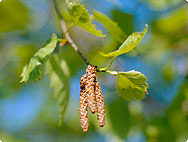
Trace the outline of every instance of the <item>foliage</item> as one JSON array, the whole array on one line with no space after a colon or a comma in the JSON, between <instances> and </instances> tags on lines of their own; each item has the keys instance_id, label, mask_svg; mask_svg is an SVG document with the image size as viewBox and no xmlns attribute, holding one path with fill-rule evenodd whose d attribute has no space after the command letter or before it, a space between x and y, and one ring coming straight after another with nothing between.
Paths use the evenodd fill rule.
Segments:
<instances>
[{"instance_id":1,"label":"foliage","mask_svg":"<svg viewBox=\"0 0 188 142\"><path fill-rule=\"evenodd\" d=\"M96 117L89 114L90 120L90 130L88 134L84 135L81 131L78 114L79 80L86 66L78 54L72 49L70 44L59 47L58 42L65 40L63 35L63 39L59 40L62 34L60 29L59 18L57 18L51 1L35 1L34 3L30 1L10 0L1 0L0 5L0 44L0 112L3 114L0 119L0 140L9 142L16 141L20 142L35 141L53 141L57 142L66 141L118 141L161 142L165 141L180 142L187 140L188 127L188 123L187 119L188 115L188 95L187 62L188 58L187 54L188 34L186 18L187 18L187 5L186 1L177 0L169 1L160 0L132 1L116 1L116 6L108 2L111 0L93 1L81 1L91 14L93 8L100 12L100 18L104 17L105 21L97 20L95 11L89 16L92 23L97 21L96 29L100 29L98 21L108 30L104 32L108 38L99 38L81 30L76 26L69 31L71 37L78 46L79 50L93 65L97 65L99 70L110 62L110 58L105 58L98 53L102 51L107 54L118 49L125 40L127 36L133 32L143 28L145 23L148 23L148 29L150 33L146 35L147 39L140 43L132 50L125 55L118 56L110 68L97 73L97 80L101 84L105 102L106 110L106 124L104 128L98 128ZM50 36L52 32L57 32L58 38L56 49L44 64L33 57L44 39ZM19 76L25 64L29 63L29 58L34 66L38 61L38 67L37 71L42 74L43 66L47 75L43 75L40 81L30 84L23 84L19 83ZM66 9L66 4L62 1L58 1L58 7L66 22L66 24L75 25L73 19ZM64 119L62 127L57 127L58 119L58 101L61 110L60 115ZM143 101L137 100L145 97L144 92L146 88L142 88L142 84L147 82L149 85L149 93ZM128 91L131 90L139 93L138 99L135 93L131 101L125 101L130 98ZM125 37L116 31L112 32L116 24L125 35ZM126 80L126 83L119 83L121 88L119 91L123 91L121 96L117 89L118 81L123 82ZM57 101L50 96L52 89ZM71 70L67 71L70 75L66 74L66 63ZM143 76L140 82L135 81L139 76ZM112 25L106 22L108 19L112 23L118 23ZM118 74L123 72L127 75L120 75L120 81ZM107 28L107 24L111 25L113 28ZM55 71L56 66L60 72ZM51 64L51 59L56 64ZM157 4L163 4L160 8ZM128 87L125 92L122 89ZM144 81L146 78L147 75L148 81Z\"/></svg>"},{"instance_id":2,"label":"foliage","mask_svg":"<svg viewBox=\"0 0 188 142\"><path fill-rule=\"evenodd\" d=\"M52 37L53 38L48 39L44 45L42 47L31 59L28 65L24 66L24 67L23 71L21 75L22 79L20 82L30 82L38 80L40 80L41 74L42 65L45 63L53 52L56 47L57 41L57 37L54 33Z\"/></svg>"},{"instance_id":3,"label":"foliage","mask_svg":"<svg viewBox=\"0 0 188 142\"><path fill-rule=\"evenodd\" d=\"M124 40L126 36L125 34L118 25L117 23L107 17L101 13L96 11L93 11L93 15L94 19L98 21L104 25L108 30L112 37L118 41L120 43L122 43Z\"/></svg>"},{"instance_id":4,"label":"foliage","mask_svg":"<svg viewBox=\"0 0 188 142\"><path fill-rule=\"evenodd\" d=\"M54 88L54 97L56 97L58 101L58 104L60 108L60 118L59 125L61 125L63 121L64 117L64 114L67 108L69 100L69 69L67 64L65 60L59 55L53 54L55 55L51 56L49 60L47 61L46 72L49 76L50 80L50 87Z\"/></svg>"},{"instance_id":5,"label":"foliage","mask_svg":"<svg viewBox=\"0 0 188 142\"><path fill-rule=\"evenodd\" d=\"M60 120L59 124L61 124L64 118L64 114L68 105L69 99L69 73L68 68L65 61L61 59L61 55L51 55L56 47L57 43L57 37L54 33L50 39L46 41L45 45L32 57L28 65L25 66L21 75L22 78L21 82L30 82L40 80L41 75L42 71L41 70L43 65L47 62L46 72L50 77L50 85L54 90L54 95L57 99L60 107ZM136 99L140 100L144 98L147 91L148 86L146 82L146 77L139 72L133 71L128 72L120 72L117 74L117 91L122 98L129 101L132 99ZM96 30L94 25L91 24L91 20L89 16L88 12L83 5L78 4L74 3L69 3L68 8L74 24L79 26L89 32L97 36L104 37L101 32ZM137 45L143 38L147 30L147 24L142 33L134 33L128 37L128 39L120 46L119 50L106 54L102 53L103 56L108 57L114 56L116 57L120 55L128 52L134 49ZM102 14L94 11L94 18L99 21L109 30L112 35L118 42L122 42L122 38L126 36L121 29L117 25L117 24ZM58 41L65 43L66 39L61 39Z\"/></svg>"},{"instance_id":6,"label":"foliage","mask_svg":"<svg viewBox=\"0 0 188 142\"><path fill-rule=\"evenodd\" d=\"M126 100L136 99L140 100L144 98L147 91L148 86L146 82L145 81L147 80L145 76L138 72L132 71L128 72L119 72L117 75L117 92L118 92L120 96ZM43 47L35 54L33 58L31 58L29 65L25 66L22 74L22 78L21 82L34 81L38 79L40 79L41 74L41 70L42 64L43 64L47 61L49 57L53 52L56 46L57 40L57 38L55 34L54 34L51 39L49 39ZM88 31L90 28L89 32L93 33L95 35L102 36L101 32L96 30L94 25L91 25L91 20L89 17L88 11L85 9L84 5L77 4L72 2L68 4L69 11L75 25L77 25ZM107 54L101 53L103 56L108 57L114 56L116 57L120 55L128 52L134 49L139 43L143 38L147 31L147 24L145 28L141 33L136 32L129 36L126 41L122 44L118 50ZM110 32L115 38L117 41L118 39L120 43L121 41L121 37L122 39L125 35L122 30L118 27L116 23L102 14L95 11L94 12L94 18L104 24ZM63 90L67 87L58 87L53 84L57 84L51 79L52 83L51 85L55 90L55 96L61 96L56 92L58 88ZM54 68L55 61L53 57L50 61L50 63L54 66L50 68L52 68L57 69L53 72L57 72L58 68L57 70L58 65ZM67 96L69 95L66 95L68 91L63 92L65 93L60 92L60 94L64 94L63 97ZM64 110L60 112L63 116L64 111L67 108L63 106ZM49 71L46 72L50 74L51 77L53 69L52 71L48 72ZM64 76L60 76L60 74L59 73L59 77L64 78ZM60 101L61 103L65 103L65 101ZM113 32L116 31L116 33ZM113 74L112 71L111 74ZM54 62L53 64L51 63Z\"/></svg>"},{"instance_id":7,"label":"foliage","mask_svg":"<svg viewBox=\"0 0 188 142\"><path fill-rule=\"evenodd\" d=\"M105 37L105 35L102 35L101 31L98 31L95 29L95 25L92 25L91 22L91 18L90 18L87 10L86 10L84 5L82 5L74 3L69 3L68 6L70 13L70 14L75 25L76 25L93 34L100 37Z\"/></svg>"},{"instance_id":8,"label":"foliage","mask_svg":"<svg viewBox=\"0 0 188 142\"><path fill-rule=\"evenodd\" d=\"M117 92L120 93L118 94L124 98L124 99L129 101L133 99L142 100L144 98L147 91L148 85L146 82L147 78L142 74L139 72L132 70L133 71L125 72L119 72L117 76Z\"/></svg>"},{"instance_id":9,"label":"foliage","mask_svg":"<svg viewBox=\"0 0 188 142\"><path fill-rule=\"evenodd\" d=\"M146 35L147 29L148 26L146 25L144 29L141 33L138 32L131 34L119 48L118 50L111 52L106 54L101 52L101 56L102 55L105 57L110 57L114 56L116 57L122 54L129 52L135 48L140 42L144 37L145 33Z\"/></svg>"}]
</instances>

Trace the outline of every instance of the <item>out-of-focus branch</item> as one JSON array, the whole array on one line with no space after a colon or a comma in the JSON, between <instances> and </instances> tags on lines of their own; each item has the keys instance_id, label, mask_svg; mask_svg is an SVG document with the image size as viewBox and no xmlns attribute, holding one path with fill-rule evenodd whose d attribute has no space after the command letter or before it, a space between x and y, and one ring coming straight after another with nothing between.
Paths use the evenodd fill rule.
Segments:
<instances>
[{"instance_id":1,"label":"out-of-focus branch","mask_svg":"<svg viewBox=\"0 0 188 142\"><path fill-rule=\"evenodd\" d=\"M67 32L67 27L62 15L61 14L57 6L57 1L55 0L53 0L54 7L57 14L60 19L61 27L63 33L65 33L65 38L67 39L68 43L70 43L73 49L77 52L87 65L89 65L89 62L88 61L79 50L77 45L76 45L72 39L69 34L69 32Z\"/></svg>"}]
</instances>

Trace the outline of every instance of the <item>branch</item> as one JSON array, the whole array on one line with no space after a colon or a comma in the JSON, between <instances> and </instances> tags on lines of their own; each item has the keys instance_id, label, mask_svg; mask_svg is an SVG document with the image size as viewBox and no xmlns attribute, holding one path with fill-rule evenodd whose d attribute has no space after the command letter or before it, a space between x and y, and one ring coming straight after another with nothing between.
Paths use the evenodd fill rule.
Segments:
<instances>
[{"instance_id":1,"label":"branch","mask_svg":"<svg viewBox=\"0 0 188 142\"><path fill-rule=\"evenodd\" d=\"M79 50L77 45L76 45L72 39L69 34L69 32L67 32L67 27L62 15L61 15L59 10L58 9L56 0L53 0L54 7L57 14L60 20L62 32L65 33L65 37L69 43L70 43L72 47L80 56L84 61L86 64L87 65L89 65L89 62L83 55Z\"/></svg>"}]
</instances>

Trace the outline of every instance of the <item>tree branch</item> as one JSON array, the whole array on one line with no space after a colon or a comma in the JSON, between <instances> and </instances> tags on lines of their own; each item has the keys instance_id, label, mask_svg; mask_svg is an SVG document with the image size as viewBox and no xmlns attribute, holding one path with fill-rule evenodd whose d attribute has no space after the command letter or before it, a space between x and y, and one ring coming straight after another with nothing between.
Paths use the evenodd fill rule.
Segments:
<instances>
[{"instance_id":1,"label":"tree branch","mask_svg":"<svg viewBox=\"0 0 188 142\"><path fill-rule=\"evenodd\" d=\"M89 62L83 55L79 50L77 45L76 45L72 39L69 34L70 33L65 31L67 31L67 27L65 22L63 18L63 17L58 9L56 0L53 0L54 7L57 14L60 19L61 27L63 33L65 33L65 37L69 43L70 43L72 47L80 56L84 61L86 64L87 65L89 65Z\"/></svg>"}]
</instances>

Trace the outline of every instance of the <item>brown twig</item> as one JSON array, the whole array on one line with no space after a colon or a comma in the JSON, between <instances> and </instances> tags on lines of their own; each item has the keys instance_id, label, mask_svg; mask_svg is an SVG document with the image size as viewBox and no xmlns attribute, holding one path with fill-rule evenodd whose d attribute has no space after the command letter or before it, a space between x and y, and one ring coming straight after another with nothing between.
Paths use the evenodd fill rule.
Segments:
<instances>
[{"instance_id":1,"label":"brown twig","mask_svg":"<svg viewBox=\"0 0 188 142\"><path fill-rule=\"evenodd\" d=\"M57 14L60 19L61 27L63 33L65 33L65 37L67 40L71 45L73 49L77 52L87 65L89 65L89 62L83 55L79 50L77 45L76 45L72 39L69 34L70 33L65 31L67 31L67 27L64 19L63 18L63 17L60 13L58 9L56 0L53 0L54 7Z\"/></svg>"}]
</instances>

